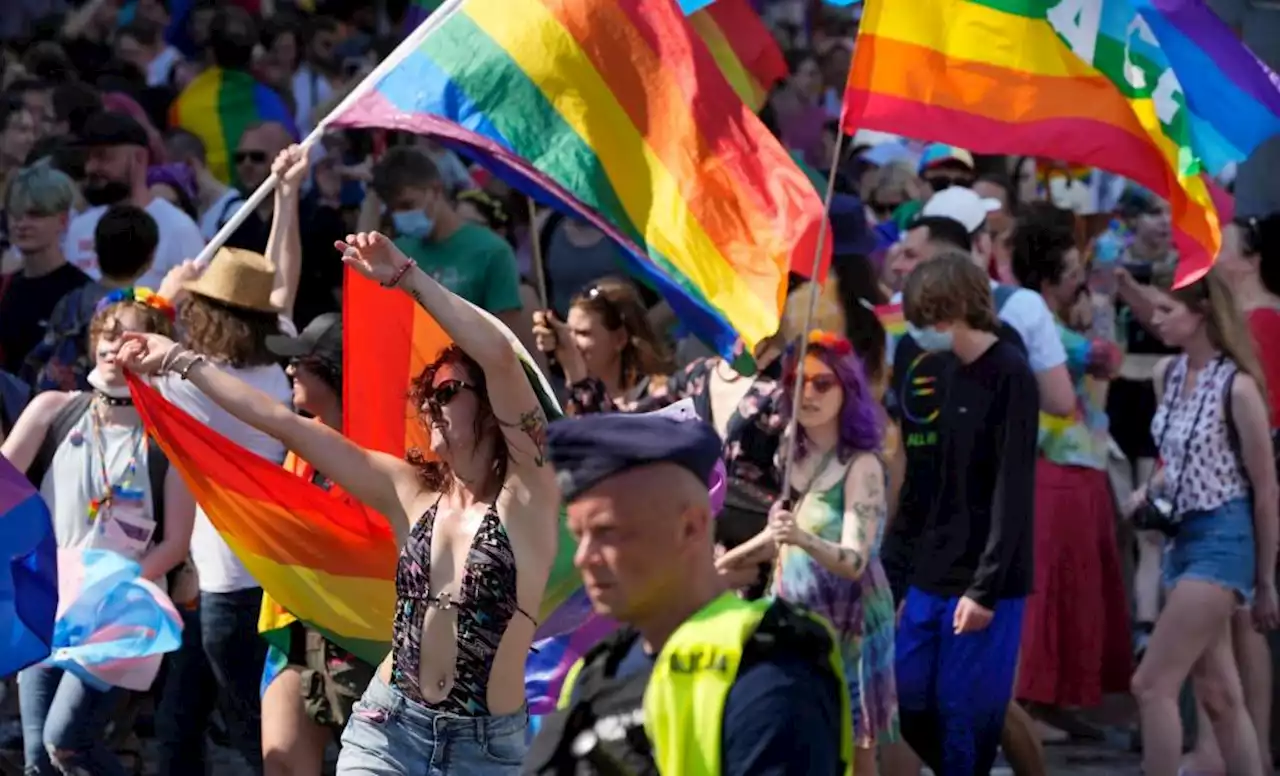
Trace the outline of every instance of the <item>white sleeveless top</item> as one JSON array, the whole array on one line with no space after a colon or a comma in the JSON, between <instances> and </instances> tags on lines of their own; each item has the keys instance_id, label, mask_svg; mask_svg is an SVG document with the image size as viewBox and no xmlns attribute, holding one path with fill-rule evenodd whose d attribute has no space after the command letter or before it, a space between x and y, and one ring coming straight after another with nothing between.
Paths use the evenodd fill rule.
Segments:
<instances>
[{"instance_id":1,"label":"white sleeveless top","mask_svg":"<svg viewBox=\"0 0 1280 776\"><path fill-rule=\"evenodd\" d=\"M1160 457L1165 468L1164 498L1178 498L1174 508L1177 513L1212 510L1232 500L1247 496L1251 489L1238 454L1229 441L1225 403L1226 393L1238 369L1235 363L1222 355L1201 369L1191 394L1182 396L1187 374L1187 357L1183 354L1171 364L1165 381L1166 391L1152 421L1151 432L1160 447Z\"/></svg>"},{"instance_id":2,"label":"white sleeveless top","mask_svg":"<svg viewBox=\"0 0 1280 776\"><path fill-rule=\"evenodd\" d=\"M51 512L57 546L61 548L85 547L90 545L95 531L95 522L89 519L90 501L103 497L109 486L103 483L102 464L104 457L110 485L118 485L142 493L145 517L154 520L154 511L148 467L148 447L142 426L130 427L100 424L101 446L95 439L91 408L78 420L58 447L40 485L40 493ZM125 477L127 464L136 452L137 457L132 478ZM130 553L135 561L141 556L140 552Z\"/></svg>"}]
</instances>

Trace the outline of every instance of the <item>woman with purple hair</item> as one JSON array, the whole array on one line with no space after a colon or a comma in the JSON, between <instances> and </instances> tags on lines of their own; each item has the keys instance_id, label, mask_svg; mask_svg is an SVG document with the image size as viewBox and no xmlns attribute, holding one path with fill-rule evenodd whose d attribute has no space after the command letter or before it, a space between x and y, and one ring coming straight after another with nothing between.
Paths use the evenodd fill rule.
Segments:
<instances>
[{"instance_id":1,"label":"woman with purple hair","mask_svg":"<svg viewBox=\"0 0 1280 776\"><path fill-rule=\"evenodd\" d=\"M852 704L855 774L876 774L875 747L898 738L898 713L894 666L894 602L878 551L887 513L886 470L878 454L882 447L883 417L850 342L829 333L813 332L804 351L804 383L800 407L789 406L797 370L794 355L784 367L784 415L797 412L797 434L790 510L775 506L765 531L746 545L731 562L759 562L759 552L776 552L777 560L772 585L773 595L808 607L832 623L840 643Z\"/></svg>"}]
</instances>

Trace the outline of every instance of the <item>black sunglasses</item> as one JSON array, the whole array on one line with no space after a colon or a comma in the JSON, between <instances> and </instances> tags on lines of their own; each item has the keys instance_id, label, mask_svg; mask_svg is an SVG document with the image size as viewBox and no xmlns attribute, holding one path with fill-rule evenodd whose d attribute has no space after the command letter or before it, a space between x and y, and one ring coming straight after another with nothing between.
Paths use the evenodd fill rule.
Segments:
<instances>
[{"instance_id":1,"label":"black sunglasses","mask_svg":"<svg viewBox=\"0 0 1280 776\"><path fill-rule=\"evenodd\" d=\"M959 176L955 177L947 176L937 176L928 178L928 182L936 193L952 187L956 187L971 188L974 182L974 178L967 176Z\"/></svg>"},{"instance_id":2,"label":"black sunglasses","mask_svg":"<svg viewBox=\"0 0 1280 776\"><path fill-rule=\"evenodd\" d=\"M439 414L443 407L447 406L464 390L472 390L473 386L461 380L447 380L433 387L431 395L426 398L426 409L434 416Z\"/></svg>"},{"instance_id":3,"label":"black sunglasses","mask_svg":"<svg viewBox=\"0 0 1280 776\"><path fill-rule=\"evenodd\" d=\"M242 164L248 162L256 164L265 164L268 160L268 154L263 151L237 151L233 156L235 164Z\"/></svg>"},{"instance_id":4,"label":"black sunglasses","mask_svg":"<svg viewBox=\"0 0 1280 776\"><path fill-rule=\"evenodd\" d=\"M899 208L904 204L902 201L894 202L887 202L871 201L870 206L877 217L884 218L889 218Z\"/></svg>"}]
</instances>

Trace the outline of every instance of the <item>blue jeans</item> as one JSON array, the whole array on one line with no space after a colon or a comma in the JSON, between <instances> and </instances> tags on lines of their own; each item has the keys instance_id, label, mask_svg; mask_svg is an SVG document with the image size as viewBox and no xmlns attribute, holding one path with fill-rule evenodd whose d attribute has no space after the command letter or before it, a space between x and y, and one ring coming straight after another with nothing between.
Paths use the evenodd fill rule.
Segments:
<instances>
[{"instance_id":1,"label":"blue jeans","mask_svg":"<svg viewBox=\"0 0 1280 776\"><path fill-rule=\"evenodd\" d=\"M527 748L528 715L524 711L500 716L464 717L437 712L409 699L376 675L356 705L342 736L337 771L338 776L442 776L448 774L464 774L468 776L518 776Z\"/></svg>"},{"instance_id":2,"label":"blue jeans","mask_svg":"<svg viewBox=\"0 0 1280 776\"><path fill-rule=\"evenodd\" d=\"M904 602L896 635L896 672L902 736L937 776L970 776L988 773L996 756L1008 706L1011 700L1020 644L1024 599L1005 599L997 604L992 621L982 631L956 636L952 625L959 598L933 595L911 587Z\"/></svg>"},{"instance_id":3,"label":"blue jeans","mask_svg":"<svg viewBox=\"0 0 1280 776\"><path fill-rule=\"evenodd\" d=\"M204 771L205 732L216 700L232 746L243 759L253 775L262 773L260 683L267 647L257 628L262 596L260 587L224 593L201 592L197 613L185 613L184 646L169 659L157 722L161 774L198 774Z\"/></svg>"},{"instance_id":4,"label":"blue jeans","mask_svg":"<svg viewBox=\"0 0 1280 776\"><path fill-rule=\"evenodd\" d=\"M266 656L267 644L257 631L263 592L259 587L225 593L201 592L199 604L201 639L204 653L219 690L220 708L233 747L247 763L254 774L262 772L260 682Z\"/></svg>"},{"instance_id":5,"label":"blue jeans","mask_svg":"<svg viewBox=\"0 0 1280 776\"><path fill-rule=\"evenodd\" d=\"M182 609L184 625L182 648L166 656L155 717L155 730L158 747L157 773L161 776L200 776L206 772L206 727L217 697L217 686L203 650L199 610Z\"/></svg>"},{"instance_id":6,"label":"blue jeans","mask_svg":"<svg viewBox=\"0 0 1280 776\"><path fill-rule=\"evenodd\" d=\"M30 776L55 776L60 773L88 773L94 776L125 776L125 770L116 756L105 746L104 735L108 723L124 695L124 691L114 688L103 693L87 686L77 677L60 669L35 666L24 670L19 675L19 698L24 749L25 775ZM51 758L51 753L60 753L57 766Z\"/></svg>"}]
</instances>

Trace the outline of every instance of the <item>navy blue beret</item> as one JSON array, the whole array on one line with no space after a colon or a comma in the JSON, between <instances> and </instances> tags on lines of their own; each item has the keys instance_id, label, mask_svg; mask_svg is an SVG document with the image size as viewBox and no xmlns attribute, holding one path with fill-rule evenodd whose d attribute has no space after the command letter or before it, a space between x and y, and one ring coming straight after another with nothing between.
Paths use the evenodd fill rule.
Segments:
<instances>
[{"instance_id":1,"label":"navy blue beret","mask_svg":"<svg viewBox=\"0 0 1280 776\"><path fill-rule=\"evenodd\" d=\"M635 467L659 463L672 463L693 472L700 482L709 483L722 451L722 442L713 428L699 420L680 420L649 414L638 415L607 413L555 421L548 428L549 459L555 470L564 501L569 502L605 479Z\"/></svg>"}]
</instances>

